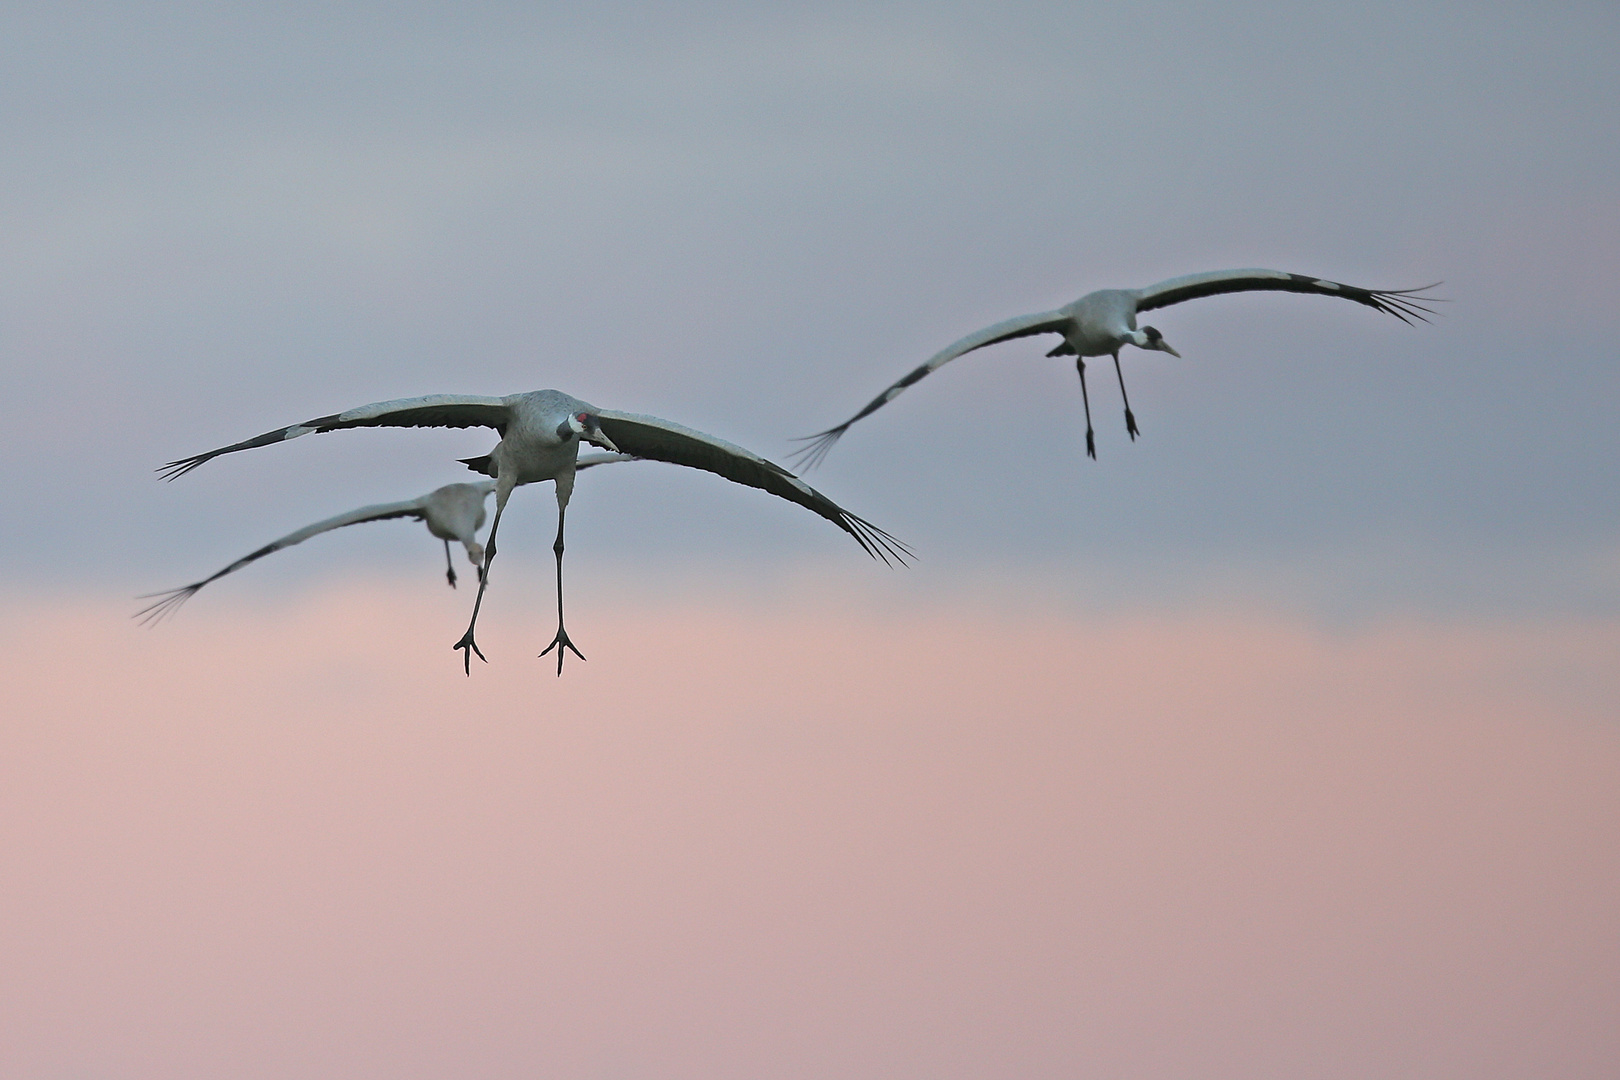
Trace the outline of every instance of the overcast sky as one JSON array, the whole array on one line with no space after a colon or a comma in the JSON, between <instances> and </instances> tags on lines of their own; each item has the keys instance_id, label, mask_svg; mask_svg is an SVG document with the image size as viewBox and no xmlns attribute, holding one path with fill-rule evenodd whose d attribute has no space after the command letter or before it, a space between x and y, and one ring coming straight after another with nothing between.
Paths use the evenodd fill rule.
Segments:
<instances>
[{"instance_id":1,"label":"overcast sky","mask_svg":"<svg viewBox=\"0 0 1620 1080\"><path fill-rule=\"evenodd\" d=\"M1100 460L1085 461L1075 373L1034 340L991 349L945 369L849 435L815 482L918 549L922 589L965 573L1036 573L1048 582L1259 591L1326 608L1354 604L1613 611L1620 593L1616 280L1620 280L1620 78L1610 60L1620 18L1608 5L1298 8L1264 5L629 6L580 12L480 5L226 7L44 6L8 17L1 69L5 169L0 171L0 379L17 416L4 433L6 567L14 582L86 580L128 593L185 579L293 527L359 503L405 497L459 476L453 457L488 448L487 433L345 433L221 462L167 487L150 474L160 462L353 404L432 392L504 393L555 386L600 405L662 414L782 458L792 437L835 423L941 345L992 320L1060 305L1086 291L1216 268L1264 265L1385 288L1444 280L1442 317L1416 328L1328 298L1262 295L1208 299L1154 315L1185 358L1126 352L1141 441L1127 441L1111 379L1094 379ZM804 560L855 562L846 540L795 510L705 476L655 467L594 475L572 523L593 560L749 562L765 580ZM353 561L415 562L422 547L390 530L263 573L315 580ZM544 552L550 496L535 491L530 555Z\"/></svg>"}]
</instances>

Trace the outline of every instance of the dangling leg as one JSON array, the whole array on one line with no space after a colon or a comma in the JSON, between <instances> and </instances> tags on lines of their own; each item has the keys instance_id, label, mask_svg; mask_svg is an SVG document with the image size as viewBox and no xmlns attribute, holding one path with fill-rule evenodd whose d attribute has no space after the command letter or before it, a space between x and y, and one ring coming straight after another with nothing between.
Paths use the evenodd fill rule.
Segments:
<instances>
[{"instance_id":1,"label":"dangling leg","mask_svg":"<svg viewBox=\"0 0 1620 1080\"><path fill-rule=\"evenodd\" d=\"M539 655L543 657L554 649L558 650L557 673L560 678L566 653L570 648L581 661L585 660L584 656L571 641L564 628L563 605L563 576L562 567L564 548L564 523L567 503L559 499L559 526L554 546L557 574L558 629L553 642Z\"/></svg>"},{"instance_id":2,"label":"dangling leg","mask_svg":"<svg viewBox=\"0 0 1620 1080\"><path fill-rule=\"evenodd\" d=\"M464 672L470 676L470 657L475 652L483 662L487 660L477 646L474 639L474 630L488 579L488 570L496 552L496 533L511 488L502 486L497 489L497 508L480 570L480 582L469 626L461 639L452 647L464 652Z\"/></svg>"},{"instance_id":3,"label":"dangling leg","mask_svg":"<svg viewBox=\"0 0 1620 1080\"><path fill-rule=\"evenodd\" d=\"M1081 386L1087 427L1086 436L1087 453L1094 461L1096 458L1093 430L1089 410L1089 400L1087 392L1085 376L1086 366L1083 358L1077 358L1077 369Z\"/></svg>"},{"instance_id":4,"label":"dangling leg","mask_svg":"<svg viewBox=\"0 0 1620 1080\"><path fill-rule=\"evenodd\" d=\"M447 561L447 579L450 587L455 588L457 581L457 576L455 572L448 540L444 540L444 544Z\"/></svg>"},{"instance_id":5,"label":"dangling leg","mask_svg":"<svg viewBox=\"0 0 1620 1080\"><path fill-rule=\"evenodd\" d=\"M1113 357L1125 407L1125 416L1128 432L1133 442L1139 433L1134 416L1130 407L1123 380L1122 372L1120 368L1119 355L1116 350Z\"/></svg>"}]
</instances>

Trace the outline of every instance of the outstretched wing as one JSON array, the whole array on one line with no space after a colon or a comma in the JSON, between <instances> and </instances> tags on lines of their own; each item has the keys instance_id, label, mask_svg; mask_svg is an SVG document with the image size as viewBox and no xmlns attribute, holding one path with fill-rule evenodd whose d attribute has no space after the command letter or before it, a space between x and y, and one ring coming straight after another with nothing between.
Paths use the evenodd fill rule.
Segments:
<instances>
[{"instance_id":1,"label":"outstretched wing","mask_svg":"<svg viewBox=\"0 0 1620 1080\"><path fill-rule=\"evenodd\" d=\"M412 427L491 427L503 433L509 415L504 399L494 397L451 395L431 395L375 403L280 429L225 447L167 463L159 471L168 481L181 476L209 460L220 455L277 443L311 433L366 426Z\"/></svg>"},{"instance_id":2,"label":"outstretched wing","mask_svg":"<svg viewBox=\"0 0 1620 1080\"><path fill-rule=\"evenodd\" d=\"M1226 293L1250 291L1283 291L1338 296L1392 315L1410 324L1413 319L1427 321L1426 316L1434 313L1427 303L1439 302L1439 298L1422 295L1440 283L1404 290L1371 290L1317 278L1266 269L1243 269L1202 273L1173 278L1137 291L1137 311L1142 312L1202 297Z\"/></svg>"},{"instance_id":3,"label":"outstretched wing","mask_svg":"<svg viewBox=\"0 0 1620 1080\"><path fill-rule=\"evenodd\" d=\"M299 543L320 533L359 523L403 517L423 517L424 497L404 502L367 506L312 524L287 535L239 559L206 578L175 590L143 596L137 599L155 599L154 603L136 612L134 617L146 624L155 623L176 610L202 587L267 555Z\"/></svg>"},{"instance_id":4,"label":"outstretched wing","mask_svg":"<svg viewBox=\"0 0 1620 1080\"><path fill-rule=\"evenodd\" d=\"M622 452L632 457L656 460L709 471L739 484L754 487L806 507L849 533L868 554L887 563L905 563L912 554L906 546L874 525L845 510L782 467L728 442L656 417L599 410L597 414L602 430Z\"/></svg>"},{"instance_id":5,"label":"outstretched wing","mask_svg":"<svg viewBox=\"0 0 1620 1080\"><path fill-rule=\"evenodd\" d=\"M988 346L1017 338L1062 331L1070 320L1059 311L1050 311L1006 320L966 336L942 350L893 384L846 422L816 434L796 440L807 444L793 453L797 463L806 468L815 468L848 428L892 400L907 388L947 363L969 352Z\"/></svg>"}]
</instances>

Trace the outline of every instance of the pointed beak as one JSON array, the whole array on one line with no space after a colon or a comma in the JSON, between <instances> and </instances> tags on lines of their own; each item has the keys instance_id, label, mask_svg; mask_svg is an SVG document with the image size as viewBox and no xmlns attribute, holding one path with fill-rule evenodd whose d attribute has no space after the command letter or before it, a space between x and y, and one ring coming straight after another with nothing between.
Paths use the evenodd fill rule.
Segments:
<instances>
[{"instance_id":1,"label":"pointed beak","mask_svg":"<svg viewBox=\"0 0 1620 1080\"><path fill-rule=\"evenodd\" d=\"M1160 351L1166 352L1175 357L1180 358L1181 354L1174 349L1165 341L1161 339L1157 346Z\"/></svg>"},{"instance_id":2,"label":"pointed beak","mask_svg":"<svg viewBox=\"0 0 1620 1080\"><path fill-rule=\"evenodd\" d=\"M620 453L619 448L601 430L599 426L591 428L584 436L585 440L600 448L613 453Z\"/></svg>"}]
</instances>

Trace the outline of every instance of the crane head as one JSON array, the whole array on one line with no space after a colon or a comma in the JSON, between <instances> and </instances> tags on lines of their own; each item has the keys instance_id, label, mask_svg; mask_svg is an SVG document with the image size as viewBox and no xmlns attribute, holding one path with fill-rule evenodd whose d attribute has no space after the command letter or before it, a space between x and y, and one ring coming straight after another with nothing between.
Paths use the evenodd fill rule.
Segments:
<instances>
[{"instance_id":1,"label":"crane head","mask_svg":"<svg viewBox=\"0 0 1620 1080\"><path fill-rule=\"evenodd\" d=\"M1165 341L1160 331L1152 326L1142 327L1140 334L1145 340L1138 343L1141 348L1148 350L1163 351L1180 359L1180 354Z\"/></svg>"},{"instance_id":2,"label":"crane head","mask_svg":"<svg viewBox=\"0 0 1620 1080\"><path fill-rule=\"evenodd\" d=\"M563 438L575 437L613 453L619 453L618 447L601 430L599 418L589 412L572 413L565 422L559 426L558 435Z\"/></svg>"}]
</instances>

